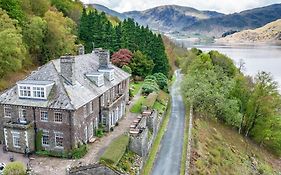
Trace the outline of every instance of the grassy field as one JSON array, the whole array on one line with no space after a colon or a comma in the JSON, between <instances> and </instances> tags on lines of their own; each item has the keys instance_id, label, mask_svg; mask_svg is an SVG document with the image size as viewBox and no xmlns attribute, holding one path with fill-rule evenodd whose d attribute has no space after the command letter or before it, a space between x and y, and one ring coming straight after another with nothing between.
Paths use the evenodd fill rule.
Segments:
<instances>
[{"instance_id":1,"label":"grassy field","mask_svg":"<svg viewBox=\"0 0 281 175\"><path fill-rule=\"evenodd\" d=\"M129 142L129 136L125 135L123 135L117 138L113 141L111 143L105 151L101 157L100 159L101 163L102 161L106 163L106 164L113 165L117 165L119 161L122 157L125 152Z\"/></svg>"},{"instance_id":2,"label":"grassy field","mask_svg":"<svg viewBox=\"0 0 281 175\"><path fill-rule=\"evenodd\" d=\"M154 162L156 158L158 150L159 150L159 146L161 142L162 138L163 137L168 124L170 117L171 109L171 105L172 104L168 103L168 106L166 115L163 121L162 125L161 125L155 140L149 153L148 158L143 168L143 170L142 175L148 175L150 174L153 167Z\"/></svg>"},{"instance_id":3,"label":"grassy field","mask_svg":"<svg viewBox=\"0 0 281 175\"><path fill-rule=\"evenodd\" d=\"M191 174L199 174L210 175L217 174L244 175L258 174L271 175L278 174L281 172L280 168L280 162L274 157L269 153L256 145L249 140L238 134L237 131L233 130L226 126L218 122L206 120L201 118L197 118L194 123L193 134L194 136L192 149Z\"/></svg>"}]
</instances>

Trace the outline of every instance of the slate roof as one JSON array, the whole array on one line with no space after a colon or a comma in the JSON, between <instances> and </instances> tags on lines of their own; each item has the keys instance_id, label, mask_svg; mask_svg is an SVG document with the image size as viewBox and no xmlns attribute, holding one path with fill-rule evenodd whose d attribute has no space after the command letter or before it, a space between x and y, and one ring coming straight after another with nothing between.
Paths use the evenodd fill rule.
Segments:
<instances>
[{"instance_id":1,"label":"slate roof","mask_svg":"<svg viewBox=\"0 0 281 175\"><path fill-rule=\"evenodd\" d=\"M99 65L99 58L95 54L91 53L92 54L87 54L75 56L75 81L74 85L69 85L71 84L65 82L64 78L60 74L60 59L53 60L48 63L32 73L23 81L28 82L35 84L39 81L45 83L50 82L54 82L52 89L48 96L47 100L26 99L22 99L18 97L17 92L17 86L10 88L0 95L0 104L15 105L49 108L57 109L74 110L78 109L92 100L98 97L114 86L118 85L121 81L125 80L131 76L127 73L115 66L111 66L114 70L114 81L108 81L105 77L104 82L104 86L98 87L85 76L85 74L97 72Z\"/></svg>"}]
</instances>

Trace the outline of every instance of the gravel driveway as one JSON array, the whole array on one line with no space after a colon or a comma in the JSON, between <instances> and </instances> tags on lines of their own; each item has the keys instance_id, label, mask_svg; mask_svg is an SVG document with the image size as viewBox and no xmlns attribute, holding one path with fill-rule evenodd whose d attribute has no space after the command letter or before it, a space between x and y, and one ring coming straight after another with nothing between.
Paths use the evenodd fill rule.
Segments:
<instances>
[{"instance_id":1,"label":"gravel driveway","mask_svg":"<svg viewBox=\"0 0 281 175\"><path fill-rule=\"evenodd\" d=\"M172 109L170 119L165 134L162 139L159 152L155 162L154 167L151 174L154 175L179 175L180 171L182 152L185 122L185 109L182 97L181 98L180 86L182 75L176 70L176 80L173 85L171 90L172 102Z\"/></svg>"}]
</instances>

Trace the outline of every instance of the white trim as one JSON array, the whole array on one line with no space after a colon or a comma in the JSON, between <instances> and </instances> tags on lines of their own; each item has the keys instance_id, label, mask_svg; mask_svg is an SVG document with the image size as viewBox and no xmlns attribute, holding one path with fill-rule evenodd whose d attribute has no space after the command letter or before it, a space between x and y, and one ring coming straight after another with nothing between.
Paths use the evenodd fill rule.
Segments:
<instances>
[{"instance_id":1,"label":"white trim","mask_svg":"<svg viewBox=\"0 0 281 175\"><path fill-rule=\"evenodd\" d=\"M21 84L17 84L18 94L19 97L21 98L36 99L45 99L46 101L47 97L47 86L51 86L49 85L33 85ZM44 97L36 97L33 92L33 88L44 88ZM20 87L29 87L30 89L30 96L21 96L20 91Z\"/></svg>"},{"instance_id":2,"label":"white trim","mask_svg":"<svg viewBox=\"0 0 281 175\"><path fill-rule=\"evenodd\" d=\"M4 106L4 118L11 118L12 115L12 110L11 106ZM6 109L9 108L10 110L10 114L11 116L6 116Z\"/></svg>"},{"instance_id":3,"label":"white trim","mask_svg":"<svg viewBox=\"0 0 281 175\"><path fill-rule=\"evenodd\" d=\"M27 131L25 131L25 137L26 145L29 149L28 135Z\"/></svg>"},{"instance_id":4,"label":"white trim","mask_svg":"<svg viewBox=\"0 0 281 175\"><path fill-rule=\"evenodd\" d=\"M40 110L40 121L43 122L48 122L49 120L49 116L48 111L44 110ZM47 120L42 120L41 116L43 116L41 114L43 113L47 113Z\"/></svg>"},{"instance_id":5,"label":"white trim","mask_svg":"<svg viewBox=\"0 0 281 175\"><path fill-rule=\"evenodd\" d=\"M21 148L20 144L19 146L17 145L15 145L14 135L18 135L19 137L17 138L20 139L20 132L12 131L12 137L13 143L13 147L17 148ZM21 140L19 140L19 141L20 141Z\"/></svg>"},{"instance_id":6,"label":"white trim","mask_svg":"<svg viewBox=\"0 0 281 175\"><path fill-rule=\"evenodd\" d=\"M7 135L7 130L8 129L4 128L4 134L5 144L6 148L8 148Z\"/></svg>"}]
</instances>

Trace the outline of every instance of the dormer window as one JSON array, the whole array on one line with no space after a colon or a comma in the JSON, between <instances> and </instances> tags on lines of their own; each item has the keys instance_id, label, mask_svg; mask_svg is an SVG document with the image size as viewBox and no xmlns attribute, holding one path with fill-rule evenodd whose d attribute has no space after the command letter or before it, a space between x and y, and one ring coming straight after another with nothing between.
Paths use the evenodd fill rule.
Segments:
<instances>
[{"instance_id":1,"label":"dormer window","mask_svg":"<svg viewBox=\"0 0 281 175\"><path fill-rule=\"evenodd\" d=\"M96 72L94 73L89 73L85 75L87 78L97 86L100 87L104 85L104 74L102 73Z\"/></svg>"},{"instance_id":2,"label":"dormer window","mask_svg":"<svg viewBox=\"0 0 281 175\"><path fill-rule=\"evenodd\" d=\"M36 98L45 98L45 88L43 87L33 87L33 96Z\"/></svg>"},{"instance_id":3,"label":"dormer window","mask_svg":"<svg viewBox=\"0 0 281 175\"><path fill-rule=\"evenodd\" d=\"M31 97L31 90L30 86L26 86L20 85L19 88L19 93L20 97Z\"/></svg>"},{"instance_id":4,"label":"dormer window","mask_svg":"<svg viewBox=\"0 0 281 175\"><path fill-rule=\"evenodd\" d=\"M33 81L29 80L28 82L27 80L25 81L18 82L18 92L19 98L23 98L40 99L47 99L47 95L50 91L54 83L51 81Z\"/></svg>"}]
</instances>

